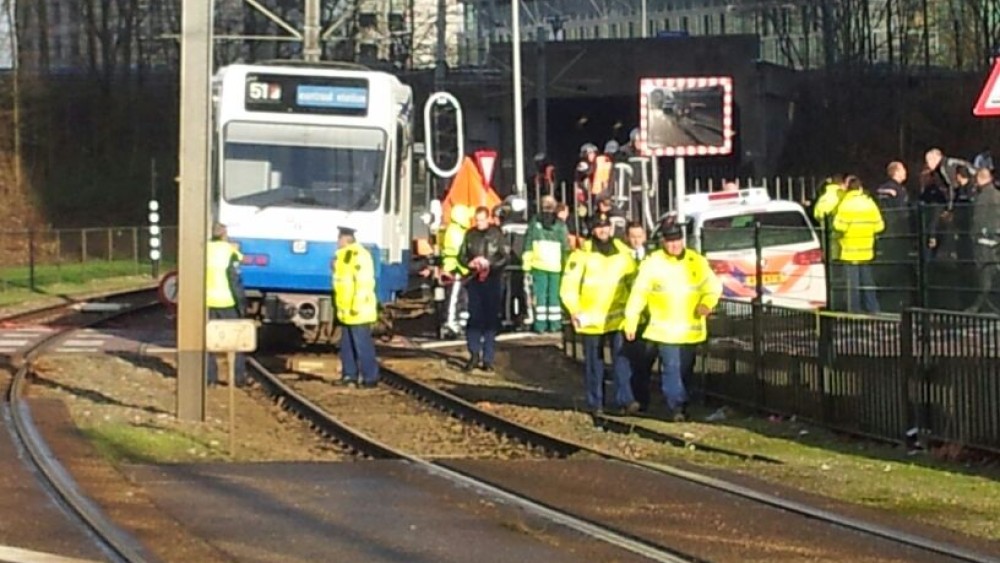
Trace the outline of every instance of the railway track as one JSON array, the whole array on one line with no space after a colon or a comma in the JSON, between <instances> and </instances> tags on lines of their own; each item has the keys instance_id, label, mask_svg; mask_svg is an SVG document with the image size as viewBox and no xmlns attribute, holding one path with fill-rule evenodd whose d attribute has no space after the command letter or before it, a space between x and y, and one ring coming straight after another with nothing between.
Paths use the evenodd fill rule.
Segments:
<instances>
[{"instance_id":1,"label":"railway track","mask_svg":"<svg viewBox=\"0 0 1000 563\"><path fill-rule=\"evenodd\" d=\"M702 561L696 557L639 539L622 532L548 506L528 497L500 487L472 475L447 466L441 461L411 453L385 443L334 417L322 407L293 388L255 359L251 359L248 364L264 388L279 403L311 423L316 430L341 444L345 449L363 457L406 461L419 467L431 474L445 479L461 487L467 487L519 508L534 516L568 528L589 537L652 560L672 563ZM578 451L577 447L510 422L503 423L463 401L457 400L451 404L457 416L488 427L492 430L557 457ZM410 387L403 383L405 377L383 369L383 382L406 394L428 393L424 397L428 399L433 395L417 382L411 382L417 387ZM503 424L503 431L493 428L493 423Z\"/></svg>"},{"instance_id":2,"label":"railway track","mask_svg":"<svg viewBox=\"0 0 1000 563\"><path fill-rule=\"evenodd\" d=\"M639 471L700 488L707 494L721 494L809 521L855 533L936 559L980 562L1000 560L994 557L883 526L768 494L699 473L665 465L633 460L550 435L482 410L465 400L394 371L382 367L382 382L398 394L404 393L467 424L491 431L555 458L586 457L603 460L634 471ZM538 516L651 559L665 561L699 561L697 556L602 523L599 518L590 518L557 508L551 503L515 492L515 487L501 485L504 480L486 479L477 476L478 471L467 466L408 452L380 441L339 417L332 416L324 407L293 388L258 362L252 361L253 370L269 394L286 407L311 422L316 429L362 456L409 461L458 484L476 489L522 507ZM672 442L668 435L649 437L654 440Z\"/></svg>"},{"instance_id":3,"label":"railway track","mask_svg":"<svg viewBox=\"0 0 1000 563\"><path fill-rule=\"evenodd\" d=\"M27 346L11 359L15 371L5 394L4 413L11 424L11 434L16 447L27 454L25 462L31 465L43 489L87 532L100 550L113 560L135 562L153 559L133 537L116 526L95 503L86 497L49 448L34 422L28 402L24 399L32 371L32 362L49 348L68 337L76 330L92 327L157 306L155 290L142 289L103 295L94 299L107 305L106 312L93 314L73 310L76 303L67 303L19 313L2 319L2 323L45 323L59 328L43 338Z\"/></svg>"}]
</instances>

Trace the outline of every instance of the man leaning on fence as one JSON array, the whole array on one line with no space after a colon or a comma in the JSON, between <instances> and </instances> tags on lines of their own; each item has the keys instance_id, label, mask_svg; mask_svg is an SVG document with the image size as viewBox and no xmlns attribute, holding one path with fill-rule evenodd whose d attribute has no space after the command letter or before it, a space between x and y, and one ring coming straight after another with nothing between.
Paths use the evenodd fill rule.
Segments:
<instances>
[{"instance_id":1,"label":"man leaning on fence","mask_svg":"<svg viewBox=\"0 0 1000 563\"><path fill-rule=\"evenodd\" d=\"M838 260L843 266L847 283L847 311L854 312L880 313L880 308L875 294L876 289L871 267L871 262L874 256L875 237L885 229L884 221L877 205L864 191L858 178L852 176L847 179L847 190L834 214L832 224L838 245Z\"/></svg>"}]
</instances>

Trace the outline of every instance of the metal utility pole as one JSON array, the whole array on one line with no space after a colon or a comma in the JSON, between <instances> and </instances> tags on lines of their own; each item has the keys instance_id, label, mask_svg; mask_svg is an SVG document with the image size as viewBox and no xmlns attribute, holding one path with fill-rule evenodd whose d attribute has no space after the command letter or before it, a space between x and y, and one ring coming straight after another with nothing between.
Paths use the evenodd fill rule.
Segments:
<instances>
[{"instance_id":1,"label":"metal utility pole","mask_svg":"<svg viewBox=\"0 0 1000 563\"><path fill-rule=\"evenodd\" d=\"M641 0L641 9L642 29L640 37L644 38L648 38L648 27L649 29L648 15L647 0Z\"/></svg>"},{"instance_id":2,"label":"metal utility pole","mask_svg":"<svg viewBox=\"0 0 1000 563\"><path fill-rule=\"evenodd\" d=\"M13 100L14 172L15 188L19 194L22 187L22 147L21 124L21 107L20 68L18 34L21 28L16 22L15 3L11 1L7 3L7 23L8 27L11 59L13 71L13 90L12 94Z\"/></svg>"},{"instance_id":3,"label":"metal utility pole","mask_svg":"<svg viewBox=\"0 0 1000 563\"><path fill-rule=\"evenodd\" d=\"M177 334L177 417L183 420L203 421L205 416L205 342L206 320L205 285L208 195L211 191L209 185L211 129L210 125L211 77L213 56L212 38L214 2L203 0L182 0L182 13L180 82L181 88L180 117L179 260Z\"/></svg>"},{"instance_id":4,"label":"metal utility pole","mask_svg":"<svg viewBox=\"0 0 1000 563\"><path fill-rule=\"evenodd\" d=\"M513 96L515 178L515 191L518 195L523 197L525 188L525 178L523 144L523 116L521 62L520 17L520 0L511 0L512 50Z\"/></svg>"},{"instance_id":5,"label":"metal utility pole","mask_svg":"<svg viewBox=\"0 0 1000 563\"><path fill-rule=\"evenodd\" d=\"M547 154L547 89L546 40L547 28L543 25L539 25L537 29L536 80L537 137L537 153Z\"/></svg>"},{"instance_id":6,"label":"metal utility pole","mask_svg":"<svg viewBox=\"0 0 1000 563\"><path fill-rule=\"evenodd\" d=\"M439 91L443 88L446 77L447 51L447 0L438 0L437 3L436 19L435 23L436 29L436 58L434 74L434 87L435 91Z\"/></svg>"},{"instance_id":7,"label":"metal utility pole","mask_svg":"<svg viewBox=\"0 0 1000 563\"><path fill-rule=\"evenodd\" d=\"M317 62L321 60L322 48L320 40L320 0L305 0L303 38L303 57L306 62Z\"/></svg>"}]
</instances>

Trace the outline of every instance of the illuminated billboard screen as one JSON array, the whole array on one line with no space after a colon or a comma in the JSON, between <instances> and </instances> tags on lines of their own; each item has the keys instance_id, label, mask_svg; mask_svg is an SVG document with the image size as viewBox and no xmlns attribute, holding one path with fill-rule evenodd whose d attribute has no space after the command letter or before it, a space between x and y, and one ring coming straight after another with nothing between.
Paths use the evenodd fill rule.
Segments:
<instances>
[{"instance_id":1,"label":"illuminated billboard screen","mask_svg":"<svg viewBox=\"0 0 1000 563\"><path fill-rule=\"evenodd\" d=\"M732 114L732 79L728 77L696 78L645 78L640 80L640 131L639 148L644 154L662 156L695 156L726 155L731 154L734 136Z\"/></svg>"}]
</instances>

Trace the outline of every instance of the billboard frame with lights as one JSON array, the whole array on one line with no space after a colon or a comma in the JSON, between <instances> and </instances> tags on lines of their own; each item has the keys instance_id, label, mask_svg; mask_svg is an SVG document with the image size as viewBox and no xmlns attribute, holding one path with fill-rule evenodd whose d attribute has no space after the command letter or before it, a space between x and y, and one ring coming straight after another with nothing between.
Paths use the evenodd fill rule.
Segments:
<instances>
[{"instance_id":1,"label":"billboard frame with lights","mask_svg":"<svg viewBox=\"0 0 1000 563\"><path fill-rule=\"evenodd\" d=\"M640 79L640 116L639 139L637 145L640 153L647 156L686 157L691 156L724 156L732 153L735 134L733 122L733 78L728 76L718 77L676 77L644 78ZM717 144L703 144L688 142L681 144L651 145L650 116L650 104L653 100L655 91L664 89L672 93L709 88L722 88L721 110L718 125L700 126L721 132L721 142Z\"/></svg>"}]
</instances>

